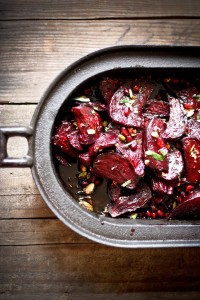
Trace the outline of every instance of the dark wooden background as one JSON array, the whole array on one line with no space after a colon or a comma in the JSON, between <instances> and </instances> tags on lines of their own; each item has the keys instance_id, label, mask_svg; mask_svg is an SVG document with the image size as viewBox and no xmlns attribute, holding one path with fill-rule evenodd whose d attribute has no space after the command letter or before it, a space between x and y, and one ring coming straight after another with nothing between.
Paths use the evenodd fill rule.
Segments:
<instances>
[{"instance_id":1,"label":"dark wooden background","mask_svg":"<svg viewBox=\"0 0 200 300\"><path fill-rule=\"evenodd\" d=\"M29 169L0 169L0 299L16 299L23 300L30 299L53 300L90 299L200 299L200 248L142 249L118 249L97 244L79 236L66 227L56 218L43 201L34 183ZM44 92L53 79L67 66L79 58L95 50L108 46L129 44L178 45L200 45L200 0L173 0L163 1L150 0L144 1L120 0L112 1L104 0L68 1L44 0L0 0L0 125L28 125L36 106ZM9 155L21 156L27 152L27 142L22 138L11 138L8 144Z\"/></svg>"}]
</instances>

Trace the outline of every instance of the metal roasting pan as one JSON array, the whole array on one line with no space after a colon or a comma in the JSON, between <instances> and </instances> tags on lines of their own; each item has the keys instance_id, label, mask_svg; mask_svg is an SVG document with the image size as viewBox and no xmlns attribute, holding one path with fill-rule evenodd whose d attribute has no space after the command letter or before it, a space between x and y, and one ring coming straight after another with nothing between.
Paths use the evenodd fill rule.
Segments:
<instances>
[{"instance_id":1,"label":"metal roasting pan","mask_svg":"<svg viewBox=\"0 0 200 300\"><path fill-rule=\"evenodd\" d=\"M149 72L157 70L160 72L179 72L187 74L200 71L200 47L136 46L118 46L100 50L85 56L68 67L52 82L39 103L36 109L29 127L0 127L0 167L30 167L37 187L44 200L57 217L65 224L79 234L91 240L107 245L126 248L184 247L200 246L200 220L188 221L170 220L134 220L126 218L111 218L88 211L81 207L78 203L64 188L56 172L53 161L51 151L51 137L55 119L61 107L70 94L83 82L100 74L123 72ZM22 136L27 138L29 147L27 156L20 158L7 157L7 142L8 138L13 136Z\"/></svg>"}]
</instances>

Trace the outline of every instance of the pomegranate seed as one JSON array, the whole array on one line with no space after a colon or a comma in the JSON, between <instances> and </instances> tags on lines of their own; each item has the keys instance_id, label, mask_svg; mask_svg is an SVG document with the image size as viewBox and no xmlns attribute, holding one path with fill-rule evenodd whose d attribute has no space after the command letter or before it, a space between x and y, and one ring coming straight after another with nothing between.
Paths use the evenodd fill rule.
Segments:
<instances>
[{"instance_id":1,"label":"pomegranate seed","mask_svg":"<svg viewBox=\"0 0 200 300\"><path fill-rule=\"evenodd\" d=\"M130 113L131 112L130 107L125 107L124 112L125 117L128 117Z\"/></svg>"},{"instance_id":2,"label":"pomegranate seed","mask_svg":"<svg viewBox=\"0 0 200 300\"><path fill-rule=\"evenodd\" d=\"M146 214L147 217L151 217L151 213L148 209L145 214Z\"/></svg>"},{"instance_id":3,"label":"pomegranate seed","mask_svg":"<svg viewBox=\"0 0 200 300\"><path fill-rule=\"evenodd\" d=\"M84 181L80 181L82 182L80 183L82 187L86 187L89 183L88 179L87 182L85 179Z\"/></svg>"},{"instance_id":4,"label":"pomegranate seed","mask_svg":"<svg viewBox=\"0 0 200 300\"><path fill-rule=\"evenodd\" d=\"M137 142L135 141L134 140L130 146L131 150L135 151L137 148Z\"/></svg>"},{"instance_id":5,"label":"pomegranate seed","mask_svg":"<svg viewBox=\"0 0 200 300\"><path fill-rule=\"evenodd\" d=\"M154 220L156 218L156 214L157 213L153 212L152 211L151 216Z\"/></svg>"},{"instance_id":6,"label":"pomegranate seed","mask_svg":"<svg viewBox=\"0 0 200 300\"><path fill-rule=\"evenodd\" d=\"M95 180L94 184L96 185L94 186L98 186L101 182L99 180Z\"/></svg>"},{"instance_id":7,"label":"pomegranate seed","mask_svg":"<svg viewBox=\"0 0 200 300\"><path fill-rule=\"evenodd\" d=\"M185 189L186 192L189 192L193 190L195 188L191 185L187 185Z\"/></svg>"},{"instance_id":8,"label":"pomegranate seed","mask_svg":"<svg viewBox=\"0 0 200 300\"><path fill-rule=\"evenodd\" d=\"M127 142L129 142L133 141L133 140L132 136L128 135L126 138Z\"/></svg>"},{"instance_id":9,"label":"pomegranate seed","mask_svg":"<svg viewBox=\"0 0 200 300\"><path fill-rule=\"evenodd\" d=\"M158 209L157 214L159 217L163 217L164 215L164 214L160 209L159 211Z\"/></svg>"},{"instance_id":10,"label":"pomegranate seed","mask_svg":"<svg viewBox=\"0 0 200 300\"><path fill-rule=\"evenodd\" d=\"M183 105L185 109L193 109L194 108L194 104L192 103L186 103Z\"/></svg>"},{"instance_id":11,"label":"pomegranate seed","mask_svg":"<svg viewBox=\"0 0 200 300\"><path fill-rule=\"evenodd\" d=\"M123 134L126 138L129 134L129 132L127 128L123 127L121 129L122 136Z\"/></svg>"},{"instance_id":12,"label":"pomegranate seed","mask_svg":"<svg viewBox=\"0 0 200 300\"><path fill-rule=\"evenodd\" d=\"M185 197L185 192L183 191L180 193L181 197Z\"/></svg>"},{"instance_id":13,"label":"pomegranate seed","mask_svg":"<svg viewBox=\"0 0 200 300\"><path fill-rule=\"evenodd\" d=\"M93 175L90 179L91 182L94 183L96 179L97 178Z\"/></svg>"},{"instance_id":14,"label":"pomegranate seed","mask_svg":"<svg viewBox=\"0 0 200 300\"><path fill-rule=\"evenodd\" d=\"M124 88L124 94L125 96L129 96L129 92L128 88Z\"/></svg>"},{"instance_id":15,"label":"pomegranate seed","mask_svg":"<svg viewBox=\"0 0 200 300\"><path fill-rule=\"evenodd\" d=\"M162 138L158 138L157 137L156 142L159 148L163 148L165 145L164 140Z\"/></svg>"},{"instance_id":16,"label":"pomegranate seed","mask_svg":"<svg viewBox=\"0 0 200 300\"><path fill-rule=\"evenodd\" d=\"M139 93L140 89L140 86L139 85L135 85L132 89L134 92Z\"/></svg>"}]
</instances>

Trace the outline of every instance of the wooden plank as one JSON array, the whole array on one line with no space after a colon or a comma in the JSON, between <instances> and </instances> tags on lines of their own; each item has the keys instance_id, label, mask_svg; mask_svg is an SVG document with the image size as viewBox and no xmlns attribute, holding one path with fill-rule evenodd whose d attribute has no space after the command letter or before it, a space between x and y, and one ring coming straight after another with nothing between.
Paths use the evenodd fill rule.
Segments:
<instances>
[{"instance_id":1,"label":"wooden plank","mask_svg":"<svg viewBox=\"0 0 200 300\"><path fill-rule=\"evenodd\" d=\"M126 0L122 1L118 0L112 1L107 0L101 1L86 0L82 1L74 0L66 1L62 0L60 1L52 0L54 1L47 0L43 1L37 0L33 1L19 0L15 1L9 0L1 0L0 18L3 20L12 19L80 19L117 18L160 17L183 16L188 16L192 17L196 16L200 16L200 6L198 0L183 0L185 1L177 0L175 1L171 0L165 1L159 0L155 1L151 0L147 1L136 1Z\"/></svg>"},{"instance_id":2,"label":"wooden plank","mask_svg":"<svg viewBox=\"0 0 200 300\"><path fill-rule=\"evenodd\" d=\"M23 21L1 22L0 27L0 38L1 42L0 49L1 53L0 88L0 103L37 103L41 98L45 90L56 76L67 66L79 58L93 51L109 46L130 44L177 45L200 45L200 36L199 32L200 20L128 20L92 21Z\"/></svg>"},{"instance_id":3,"label":"wooden plank","mask_svg":"<svg viewBox=\"0 0 200 300\"><path fill-rule=\"evenodd\" d=\"M26 168L25 169L21 168L7 168L3 169L0 169L0 195L22 195L39 194L31 174L31 170Z\"/></svg>"},{"instance_id":4,"label":"wooden plank","mask_svg":"<svg viewBox=\"0 0 200 300\"><path fill-rule=\"evenodd\" d=\"M83 299L88 299L86 294L93 294L98 295L105 294L118 295L118 299L122 299L123 294L129 293L130 298L131 293L154 292L172 292L181 291L180 295L177 299L182 299L181 297L183 292L197 291L199 293L193 293L193 297L199 295L200 286L199 283L200 270L199 249L187 248L189 249L124 249L114 248L93 244L88 245L84 244L67 244L61 245L8 246L0 248L0 264L1 268L0 279L0 287L1 295L19 297L13 299L25 299L24 295L29 295L28 299L46 299L45 296L49 295L50 299L80 299L81 294Z\"/></svg>"},{"instance_id":5,"label":"wooden plank","mask_svg":"<svg viewBox=\"0 0 200 300\"><path fill-rule=\"evenodd\" d=\"M0 195L0 219L8 219L12 218L16 219L21 218L54 218L55 216L50 209L49 209L44 201L40 195L33 195L35 194L29 195L24 194L20 195L5 195L7 196Z\"/></svg>"},{"instance_id":6,"label":"wooden plank","mask_svg":"<svg viewBox=\"0 0 200 300\"><path fill-rule=\"evenodd\" d=\"M29 125L34 112L36 108L36 105L32 105L28 104L30 105L0 105L0 126L25 126Z\"/></svg>"},{"instance_id":7,"label":"wooden plank","mask_svg":"<svg viewBox=\"0 0 200 300\"><path fill-rule=\"evenodd\" d=\"M51 244L74 243L88 243L91 242L87 239L82 237L71 230L60 221L57 219L34 219L36 220L28 219L20 219L18 220L0 220L0 225L1 229L0 234L0 245L18 245Z\"/></svg>"}]
</instances>

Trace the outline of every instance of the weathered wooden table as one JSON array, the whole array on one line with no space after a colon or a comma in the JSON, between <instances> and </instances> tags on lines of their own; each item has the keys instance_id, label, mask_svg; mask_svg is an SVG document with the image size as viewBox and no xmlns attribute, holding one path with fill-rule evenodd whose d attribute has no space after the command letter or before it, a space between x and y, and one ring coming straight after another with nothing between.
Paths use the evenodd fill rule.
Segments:
<instances>
[{"instance_id":1,"label":"weathered wooden table","mask_svg":"<svg viewBox=\"0 0 200 300\"><path fill-rule=\"evenodd\" d=\"M56 218L43 201L36 188L29 169L0 169L0 299L54 299L129 299L200 299L200 248L149 249L120 249L99 245L81 237L66 227ZM136 1L127 0L121 1L97 1L87 0L83 1L29 0L0 0L0 16L1 20L0 33L0 125L28 125L38 102L51 81L67 66L79 58L93 51L107 46L131 44L176 45L200 45L200 0ZM22 138L10 138L8 145L9 155L22 156L27 152L27 142Z\"/></svg>"}]
</instances>

